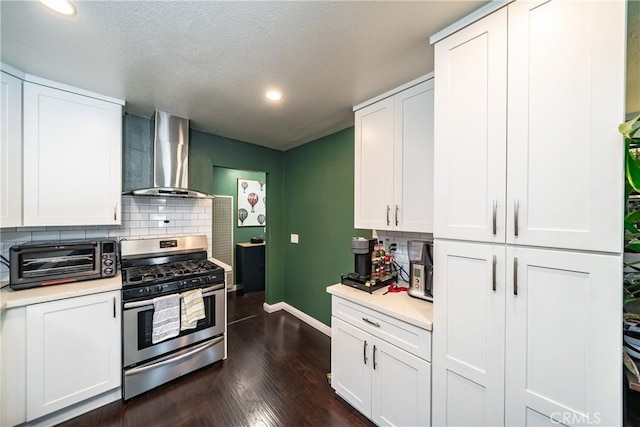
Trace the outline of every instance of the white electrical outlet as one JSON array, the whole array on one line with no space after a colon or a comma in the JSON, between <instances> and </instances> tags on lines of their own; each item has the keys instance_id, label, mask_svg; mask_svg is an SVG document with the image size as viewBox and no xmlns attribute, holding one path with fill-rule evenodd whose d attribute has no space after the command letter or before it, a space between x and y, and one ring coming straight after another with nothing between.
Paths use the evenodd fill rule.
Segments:
<instances>
[{"instance_id":1,"label":"white electrical outlet","mask_svg":"<svg viewBox=\"0 0 640 427\"><path fill-rule=\"evenodd\" d=\"M299 242L299 238L298 234L291 234L291 243L297 244Z\"/></svg>"}]
</instances>

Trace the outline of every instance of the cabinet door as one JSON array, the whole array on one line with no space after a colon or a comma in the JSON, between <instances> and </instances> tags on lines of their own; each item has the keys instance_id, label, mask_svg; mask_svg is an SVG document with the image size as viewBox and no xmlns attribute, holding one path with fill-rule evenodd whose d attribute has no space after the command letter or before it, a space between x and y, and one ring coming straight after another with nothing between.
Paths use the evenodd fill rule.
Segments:
<instances>
[{"instance_id":1,"label":"cabinet door","mask_svg":"<svg viewBox=\"0 0 640 427\"><path fill-rule=\"evenodd\" d=\"M27 381L27 420L29 421L110 390L119 387L121 382L120 321L120 292L116 291L28 306L26 315L27 335L26 351Z\"/></svg>"},{"instance_id":2,"label":"cabinet door","mask_svg":"<svg viewBox=\"0 0 640 427\"><path fill-rule=\"evenodd\" d=\"M24 225L99 225L120 223L121 165L121 105L31 83L24 82Z\"/></svg>"},{"instance_id":3,"label":"cabinet door","mask_svg":"<svg viewBox=\"0 0 640 427\"><path fill-rule=\"evenodd\" d=\"M1 76L1 98L0 113L1 117L0 140L0 227L17 227L22 225L22 81L2 71Z\"/></svg>"},{"instance_id":4,"label":"cabinet door","mask_svg":"<svg viewBox=\"0 0 640 427\"><path fill-rule=\"evenodd\" d=\"M332 386L338 394L359 411L367 416L371 414L371 388L372 384L371 375L371 350L373 346L373 339L369 334L337 318L332 315L332 343L331 348Z\"/></svg>"},{"instance_id":5,"label":"cabinet door","mask_svg":"<svg viewBox=\"0 0 640 427\"><path fill-rule=\"evenodd\" d=\"M394 188L393 225L395 229L403 231L433 233L433 138L434 84L432 79L404 91L394 96L395 107L394 170Z\"/></svg>"},{"instance_id":6,"label":"cabinet door","mask_svg":"<svg viewBox=\"0 0 640 427\"><path fill-rule=\"evenodd\" d=\"M430 426L431 405L431 364L381 340L376 340L373 345L372 354L373 381L372 388L372 409L371 418L378 426Z\"/></svg>"},{"instance_id":7,"label":"cabinet door","mask_svg":"<svg viewBox=\"0 0 640 427\"><path fill-rule=\"evenodd\" d=\"M506 372L505 417L507 425L583 425L594 424L611 426L622 425L622 330L621 326L622 312L622 261L620 256L592 254L509 247L507 251L507 279L509 283L506 301Z\"/></svg>"},{"instance_id":8,"label":"cabinet door","mask_svg":"<svg viewBox=\"0 0 640 427\"><path fill-rule=\"evenodd\" d=\"M435 101L434 198L437 202L434 214L434 237L491 242L504 242L504 231L506 155L507 9L501 9L435 44Z\"/></svg>"},{"instance_id":9,"label":"cabinet door","mask_svg":"<svg viewBox=\"0 0 640 427\"><path fill-rule=\"evenodd\" d=\"M355 202L354 211L355 221L355 228L384 230L392 228L393 182L391 172L393 165L393 136L394 102L393 98L387 98L355 112L355 180L354 184Z\"/></svg>"},{"instance_id":10,"label":"cabinet door","mask_svg":"<svg viewBox=\"0 0 640 427\"><path fill-rule=\"evenodd\" d=\"M505 307L504 246L484 244L452 242L437 240L434 246L435 265L434 306L433 384L433 424L440 426L496 426L504 424L504 319Z\"/></svg>"},{"instance_id":11,"label":"cabinet door","mask_svg":"<svg viewBox=\"0 0 640 427\"><path fill-rule=\"evenodd\" d=\"M623 165L623 140L616 127L624 120L625 78L625 2L584 1L580 2L544 1L515 2L509 6L508 159L507 242L529 245L612 252L622 252Z\"/></svg>"}]
</instances>

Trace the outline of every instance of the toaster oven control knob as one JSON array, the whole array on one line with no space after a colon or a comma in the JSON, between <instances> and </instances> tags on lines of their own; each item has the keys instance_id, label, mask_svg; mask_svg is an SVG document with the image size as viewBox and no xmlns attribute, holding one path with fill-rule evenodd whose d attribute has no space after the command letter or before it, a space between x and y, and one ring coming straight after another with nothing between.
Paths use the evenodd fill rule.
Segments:
<instances>
[{"instance_id":1,"label":"toaster oven control knob","mask_svg":"<svg viewBox=\"0 0 640 427\"><path fill-rule=\"evenodd\" d=\"M109 275L113 273L113 269L114 268L108 267L104 269L104 273L108 275Z\"/></svg>"},{"instance_id":2,"label":"toaster oven control knob","mask_svg":"<svg viewBox=\"0 0 640 427\"><path fill-rule=\"evenodd\" d=\"M105 264L103 265L109 266L113 265L113 260L111 259L105 259L103 263Z\"/></svg>"}]
</instances>

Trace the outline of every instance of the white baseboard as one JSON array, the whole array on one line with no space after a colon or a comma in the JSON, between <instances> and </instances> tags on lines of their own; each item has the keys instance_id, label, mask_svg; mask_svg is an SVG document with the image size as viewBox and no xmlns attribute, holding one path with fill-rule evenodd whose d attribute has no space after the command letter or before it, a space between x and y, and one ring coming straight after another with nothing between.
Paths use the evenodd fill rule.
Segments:
<instances>
[{"instance_id":1,"label":"white baseboard","mask_svg":"<svg viewBox=\"0 0 640 427\"><path fill-rule=\"evenodd\" d=\"M270 305L265 302L263 305L264 310L268 313L272 313L281 310L283 310L289 313L298 318L312 327L323 333L331 338L331 328L323 323L305 313L285 302L280 302Z\"/></svg>"},{"instance_id":2,"label":"white baseboard","mask_svg":"<svg viewBox=\"0 0 640 427\"><path fill-rule=\"evenodd\" d=\"M271 305L265 302L263 304L263 308L267 313L271 313L284 309L283 305L284 303L283 302L279 302Z\"/></svg>"}]
</instances>

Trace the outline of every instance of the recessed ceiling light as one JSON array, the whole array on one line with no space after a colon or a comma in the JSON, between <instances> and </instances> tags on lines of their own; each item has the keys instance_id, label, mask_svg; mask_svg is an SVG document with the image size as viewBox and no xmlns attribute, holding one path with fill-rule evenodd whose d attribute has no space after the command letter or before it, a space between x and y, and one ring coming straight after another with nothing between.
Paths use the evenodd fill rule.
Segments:
<instances>
[{"instance_id":1,"label":"recessed ceiling light","mask_svg":"<svg viewBox=\"0 0 640 427\"><path fill-rule=\"evenodd\" d=\"M58 13L65 15L76 15L76 10L73 4L68 0L39 0L40 3L50 9Z\"/></svg>"},{"instance_id":2,"label":"recessed ceiling light","mask_svg":"<svg viewBox=\"0 0 640 427\"><path fill-rule=\"evenodd\" d=\"M282 98L282 94L280 92L276 91L268 91L265 96L269 99L275 101L277 101L281 99Z\"/></svg>"}]
</instances>

